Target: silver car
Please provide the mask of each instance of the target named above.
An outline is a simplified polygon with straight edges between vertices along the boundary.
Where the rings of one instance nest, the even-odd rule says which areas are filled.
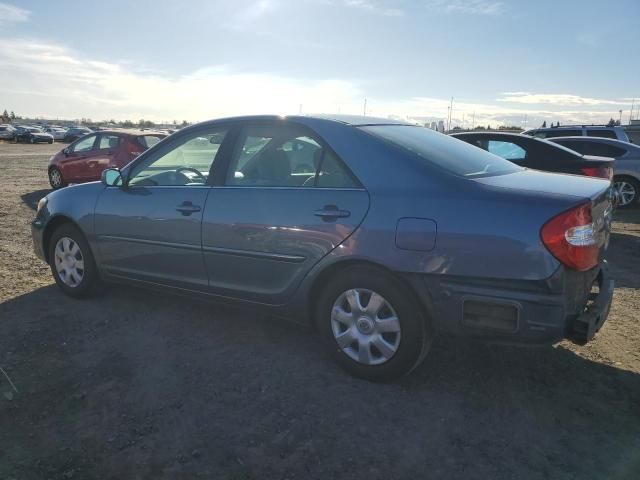
[[[615,187],[618,192],[619,207],[630,207],[640,203],[640,147],[631,143],[605,138],[575,137],[550,138],[550,140],[584,155],[594,155],[615,158],[614,171],[614,181]]]
[[[16,132],[16,129],[10,125],[0,125],[0,139],[9,140],[13,140],[15,136]]]
[[[538,128],[526,130],[524,134],[538,138],[549,139],[559,137],[578,136],[582,136],[600,138],[608,138],[626,142],[630,141],[624,129],[620,126],[596,125],[562,125],[564,126]]]

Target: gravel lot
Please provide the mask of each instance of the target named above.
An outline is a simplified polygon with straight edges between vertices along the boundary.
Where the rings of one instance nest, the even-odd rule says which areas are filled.
[[[0,372],[0,479],[187,478],[255,479],[260,478],[425,478],[640,479],[640,210],[616,215],[610,258],[617,284],[611,317],[594,342],[584,348],[562,343],[553,348],[520,349],[441,339],[419,371],[395,384],[377,385],[351,378],[327,360],[315,336],[307,330],[256,314],[184,298],[114,286],[97,298],[78,302],[65,297],[54,287],[48,268],[33,255],[29,227],[37,201],[47,192],[46,161],[61,145],[17,145],[0,143],[0,364],[18,389],[17,394]]]

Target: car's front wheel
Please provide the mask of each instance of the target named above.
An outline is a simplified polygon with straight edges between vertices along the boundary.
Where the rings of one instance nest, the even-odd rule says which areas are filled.
[[[614,188],[616,189],[618,196],[618,207],[623,208],[627,208],[636,205],[640,202],[640,182],[639,182],[633,178],[624,176],[614,178]]]
[[[61,173],[56,167],[50,168],[48,173],[50,185],[55,190],[64,187],[65,183]]]
[[[367,266],[359,266],[340,271],[330,280],[320,296],[315,314],[318,329],[331,354],[338,363],[353,375],[372,381],[389,381],[408,373],[418,366],[428,351],[432,339],[428,320],[412,295],[398,280],[384,270]]]
[[[83,234],[78,228],[70,224],[63,224],[54,231],[49,242],[49,262],[54,279],[59,287],[68,295],[79,298],[88,296],[93,292],[99,281],[93,255]]]

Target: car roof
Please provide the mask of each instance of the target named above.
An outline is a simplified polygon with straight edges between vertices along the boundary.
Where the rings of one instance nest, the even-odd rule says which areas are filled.
[[[376,117],[370,117],[362,115],[323,114],[313,114],[311,115],[305,115],[306,118],[313,118],[333,121],[354,126],[390,125],[409,125],[414,126],[414,124],[393,119]]]
[[[150,135],[165,136],[168,134],[154,130],[140,129],[106,129],[104,130],[97,131],[94,133],[101,134],[114,134],[130,136],[137,136]]]

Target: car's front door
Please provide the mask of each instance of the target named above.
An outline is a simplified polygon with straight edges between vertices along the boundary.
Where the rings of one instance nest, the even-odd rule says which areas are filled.
[[[311,132],[283,121],[243,126],[238,133],[223,185],[214,185],[206,203],[202,230],[203,252],[209,276],[210,290],[216,294],[270,304],[283,304],[292,295],[309,269],[351,235],[364,218],[369,206],[369,195],[334,152]]]
[[[108,274],[182,288],[207,290],[208,280],[201,249],[201,223],[206,201],[210,191],[209,176],[213,164],[219,160],[227,128],[219,126],[209,126],[177,135],[172,141],[148,151],[125,171],[125,185],[121,187],[107,187],[99,197],[95,210],[95,231],[102,269]]]
[[[97,135],[89,135],[73,143],[65,149],[66,153],[60,164],[64,179],[70,183],[86,181],[89,177],[88,176],[87,160],[94,151]]]

